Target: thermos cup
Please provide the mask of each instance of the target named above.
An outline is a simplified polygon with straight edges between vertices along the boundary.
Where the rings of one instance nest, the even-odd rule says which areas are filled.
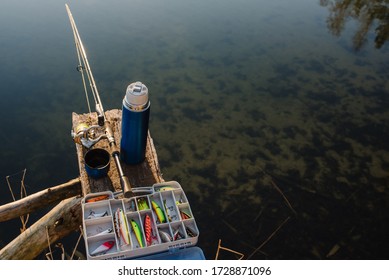
[[[139,82],[132,83],[127,87],[126,94],[123,100],[122,113],[122,119],[121,132],[122,136],[120,146],[120,153],[122,161],[127,164],[137,164],[142,162],[145,157],[146,143],[147,139],[150,109],[150,102],[148,96],[148,89],[145,85],[138,81]]]
[[[84,159],[85,163],[85,169],[88,175],[93,178],[101,178],[107,175],[108,172],[110,168],[110,162],[111,156],[109,152],[104,149],[98,148],[93,148],[95,149],[88,150],[85,155]]]

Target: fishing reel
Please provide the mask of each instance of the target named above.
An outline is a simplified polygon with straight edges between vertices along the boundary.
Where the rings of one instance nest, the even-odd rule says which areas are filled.
[[[76,126],[75,130],[71,130],[71,135],[76,144],[80,144],[89,149],[90,148],[98,142],[103,139],[107,139],[110,141],[108,142],[114,141],[111,130],[110,132],[110,127],[107,125],[99,126],[101,125],[95,125],[89,126],[89,125],[85,123],[81,123]]]

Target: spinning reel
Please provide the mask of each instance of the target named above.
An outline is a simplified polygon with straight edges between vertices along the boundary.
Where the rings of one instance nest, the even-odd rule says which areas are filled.
[[[113,134],[111,127],[107,124],[102,126],[98,125],[92,125],[90,126],[86,123],[81,123],[76,126],[75,130],[71,130],[71,135],[76,144],[77,143],[80,144],[89,149],[98,142],[103,139],[107,139],[109,143],[114,143],[114,139]]]

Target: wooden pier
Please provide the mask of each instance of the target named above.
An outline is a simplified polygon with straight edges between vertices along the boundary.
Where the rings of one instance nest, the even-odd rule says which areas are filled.
[[[157,154],[151,137],[149,132],[147,140],[145,161],[137,165],[128,165],[122,164],[123,172],[129,179],[132,188],[138,187],[149,186],[164,181],[159,166]],[[84,166],[84,156],[87,149],[80,144],[76,144],[77,153],[80,176],[83,194],[85,196],[86,194],[104,191],[110,191],[114,192],[121,191],[119,176],[115,163],[111,156],[110,168],[108,176],[100,179],[93,179],[87,176]],[[105,112],[106,119],[110,122],[114,135],[115,141],[118,146],[120,145],[121,117],[121,110],[116,109]],[[97,123],[97,113],[78,115],[80,114],[73,113],[73,130],[79,123]],[[94,147],[109,150],[109,145],[107,140],[100,140]]]
[[[48,244],[53,244],[59,240],[76,231],[82,226],[82,221],[81,200],[87,194],[97,192],[106,191],[121,192],[121,187],[117,169],[111,156],[110,168],[107,176],[99,179],[91,179],[86,173],[84,166],[84,156],[87,149],[79,144],[75,144],[77,153],[78,164],[80,173],[79,177],[58,186],[54,186],[16,201],[0,206],[0,222],[6,221],[12,219],[31,213],[41,208],[46,207],[54,203],[58,203],[55,207],[40,219],[24,231],[12,241],[0,250],[0,259],[36,259],[48,246]],[[122,164],[124,174],[128,177],[132,188],[146,186],[150,186],[156,183],[164,182],[159,165],[157,153],[152,139],[149,132],[147,142],[145,160],[140,164],[131,166]],[[106,116],[112,127],[116,144],[120,146],[121,130],[121,110],[110,110],[105,112]],[[72,127],[74,128],[80,123],[97,124],[97,116],[95,113],[89,114],[80,114],[72,113]],[[94,148],[103,148],[109,150],[109,146],[108,141],[104,139],[95,144]]]

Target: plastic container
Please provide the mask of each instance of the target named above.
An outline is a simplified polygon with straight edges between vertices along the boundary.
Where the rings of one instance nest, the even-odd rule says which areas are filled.
[[[205,260],[205,257],[203,251],[198,247],[194,246],[194,247],[185,248],[180,250],[164,252],[150,255],[143,257],[136,258],[136,260]]]
[[[152,185],[148,190],[150,194],[121,199],[115,199],[112,192],[103,192],[85,195],[82,204],[84,235],[87,259],[130,259],[149,256],[159,253],[166,253],[172,257],[176,253],[183,256],[184,252],[179,253],[183,250],[196,245],[199,235],[199,231],[187,198],[181,186],[175,181],[171,181]],[[94,254],[96,250],[101,253]],[[120,229],[116,224],[121,224]],[[145,188],[141,188],[143,194]],[[200,258],[197,253],[196,258]]]

